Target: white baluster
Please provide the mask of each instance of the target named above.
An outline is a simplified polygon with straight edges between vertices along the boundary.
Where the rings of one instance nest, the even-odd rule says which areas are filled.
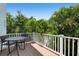
[[[55,52],[56,50],[56,35],[55,37]]]
[[[60,37],[60,53],[63,54],[63,39],[64,35],[59,35]]]
[[[66,38],[64,38],[64,55],[66,55]]]
[[[72,56],[74,56],[74,39],[72,39]]]
[[[53,48],[53,36],[51,36],[52,46],[52,50]]]
[[[17,37],[17,33],[15,33],[15,37]]]
[[[59,36],[57,39],[57,50],[59,53]]]
[[[33,33],[33,41],[35,41],[36,43],[35,35],[34,31]]]
[[[54,37],[54,41],[53,39],[54,47],[54,51],[55,49],[55,35]]]
[[[16,35],[18,38],[17,32]]]
[[[68,56],[70,56],[70,38],[68,38]]]

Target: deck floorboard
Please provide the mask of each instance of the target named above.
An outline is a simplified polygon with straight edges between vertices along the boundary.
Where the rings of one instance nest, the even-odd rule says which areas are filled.
[[[47,53],[46,49],[42,47],[37,45],[38,44],[35,45],[35,43],[28,43],[27,42],[26,47],[24,50],[20,50],[19,48],[19,55],[22,56],[45,56],[43,55],[39,52],[40,51],[41,51],[44,53],[46,52]],[[0,53],[0,56],[7,56],[7,51],[8,53],[7,49],[4,49],[2,53]],[[17,56],[17,51],[16,50],[14,51],[10,54],[8,55],[11,56]],[[49,56],[55,56],[55,54],[49,55],[51,54],[47,55],[47,56],[51,55]],[[35,47],[35,46],[41,50],[38,51],[38,49],[34,48]],[[45,50],[46,51],[42,51],[43,50],[41,49]],[[12,47],[11,50],[13,49]],[[34,45],[34,47],[32,46]],[[56,56],[57,56],[57,55],[56,54]]]

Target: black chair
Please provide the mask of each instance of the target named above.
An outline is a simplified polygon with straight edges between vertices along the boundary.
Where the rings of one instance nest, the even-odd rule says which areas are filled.
[[[19,46],[20,49],[24,49],[25,49],[26,41],[27,39],[28,41],[28,34],[24,34],[26,33],[22,34],[21,33],[21,37],[25,37],[26,38],[17,42],[20,43]],[[24,45],[24,47],[22,48],[21,45],[22,47]],[[22,45],[22,44],[23,44],[23,45]]]
[[[4,39],[8,38],[8,35],[2,35],[4,36],[0,36],[1,42],[1,52],[2,54],[3,47],[4,45],[8,46],[8,55],[10,52],[10,46],[16,43],[12,41],[13,42],[9,42]]]

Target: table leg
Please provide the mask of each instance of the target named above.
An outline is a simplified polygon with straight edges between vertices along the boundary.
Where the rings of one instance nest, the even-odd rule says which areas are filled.
[[[10,49],[9,40],[8,43],[8,56],[10,53]]]
[[[26,44],[24,40],[24,50],[25,48],[25,44]]]
[[[19,56],[18,44],[18,42],[16,42],[16,47],[17,55]]]

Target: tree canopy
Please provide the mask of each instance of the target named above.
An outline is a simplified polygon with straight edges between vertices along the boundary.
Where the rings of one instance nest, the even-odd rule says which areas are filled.
[[[78,29],[79,25],[79,5],[75,5],[77,6],[72,6],[67,8],[63,7],[58,10],[60,11],[57,11],[53,14],[49,20],[51,22],[53,22],[54,20],[56,27],[57,25],[58,30],[58,34],[63,34],[67,36],[79,36],[79,27]]]
[[[48,20],[44,19],[41,19],[37,20],[32,16],[29,18],[25,17],[20,11],[18,11],[16,16],[15,17],[9,13],[7,13],[7,18],[6,16],[7,20],[7,33],[18,32],[32,32],[30,33],[35,32],[43,33],[52,34],[63,34],[67,36],[74,36],[79,37],[79,5],[75,5],[77,6],[63,7],[58,9],[60,10],[55,11],[54,14],[52,14],[50,18]]]

